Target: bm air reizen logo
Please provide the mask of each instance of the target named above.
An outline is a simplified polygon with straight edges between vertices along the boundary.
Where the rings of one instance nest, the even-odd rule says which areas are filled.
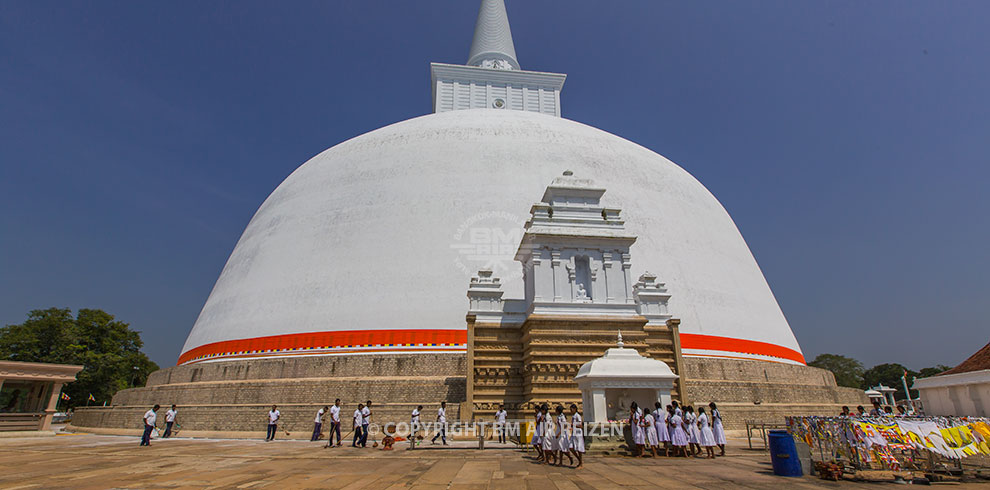
[[[513,260],[524,232],[523,225],[525,219],[511,213],[499,212],[485,212],[472,215],[460,225],[453,236],[451,248],[459,252],[454,260],[455,266],[469,277],[475,274],[481,269],[491,269],[494,275],[504,280],[522,277],[522,266]]]

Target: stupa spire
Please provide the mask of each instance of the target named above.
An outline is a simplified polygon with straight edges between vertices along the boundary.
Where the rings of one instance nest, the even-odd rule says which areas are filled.
[[[519,70],[520,66],[517,60],[506,11],[504,0],[482,0],[476,24],[467,64],[487,68],[493,68],[511,70]]]

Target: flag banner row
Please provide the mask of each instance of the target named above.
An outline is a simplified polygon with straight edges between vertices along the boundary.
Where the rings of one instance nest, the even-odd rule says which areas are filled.
[[[794,437],[804,441],[812,448],[818,447],[822,453],[827,449],[834,458],[844,458],[864,464],[878,462],[897,471],[900,466],[892,451],[912,453],[919,451],[927,451],[949,459],[960,459],[977,455],[990,456],[990,419],[971,417],[913,417],[909,416],[843,417],[792,416],[786,418],[788,431]]]

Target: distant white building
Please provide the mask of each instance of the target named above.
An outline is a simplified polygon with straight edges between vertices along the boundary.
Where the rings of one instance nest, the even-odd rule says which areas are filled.
[[[927,415],[964,416],[990,416],[990,342],[964,362],[952,369],[928,378],[915,379],[912,388],[918,390]]]

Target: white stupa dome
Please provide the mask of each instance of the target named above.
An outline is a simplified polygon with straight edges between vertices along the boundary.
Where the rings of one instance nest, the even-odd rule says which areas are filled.
[[[670,314],[680,319],[683,355],[760,359],[803,364],[800,348],[757,263],[727,212],[706,188],[682,168],[650,150],[599,129],[555,116],[517,110],[471,109],[436,113],[393,124],[333,146],[299,167],[261,205],[238,242],[185,343],[179,363],[261,356],[347,353],[464,351],[466,291],[472,273],[488,266],[504,279],[506,298],[522,298],[521,265],[511,262],[529,210],[551,180],[567,169],[608,189],[604,201],[623,209],[627,230],[639,237],[631,249],[633,278],[647,270],[658,273],[671,293]]]

